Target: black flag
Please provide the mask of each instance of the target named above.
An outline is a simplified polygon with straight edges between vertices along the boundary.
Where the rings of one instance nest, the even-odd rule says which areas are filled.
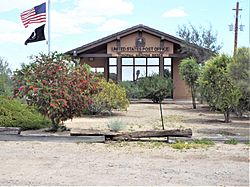
[[[25,45],[27,45],[29,43],[36,42],[40,41],[45,40],[44,30],[45,24],[41,26],[37,28],[36,28],[34,32],[32,32],[31,36],[25,41]]]

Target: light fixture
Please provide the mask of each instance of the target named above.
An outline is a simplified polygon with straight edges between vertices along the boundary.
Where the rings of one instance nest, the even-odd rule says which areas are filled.
[[[89,57],[89,61],[91,62],[95,60],[94,59],[93,57]]]
[[[77,57],[77,51],[75,49],[73,52],[73,57]]]

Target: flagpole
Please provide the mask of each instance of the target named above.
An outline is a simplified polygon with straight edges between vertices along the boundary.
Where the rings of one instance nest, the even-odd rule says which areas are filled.
[[[48,24],[48,38],[47,42],[48,48],[48,54],[50,54],[50,43],[51,45],[50,38],[50,0],[47,0],[47,5],[48,3],[47,8],[48,6],[48,12],[47,10],[48,14],[47,13],[48,17],[47,22]]]

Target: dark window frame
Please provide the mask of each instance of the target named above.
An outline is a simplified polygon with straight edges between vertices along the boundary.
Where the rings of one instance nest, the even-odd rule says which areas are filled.
[[[148,67],[158,67],[159,72],[158,70],[159,74],[160,72],[160,57],[122,57],[121,60],[121,67],[133,67],[133,81],[135,81],[135,74],[136,76],[135,68],[138,67],[145,67],[146,69],[146,78],[148,75]],[[138,59],[136,58],[141,58],[146,60],[146,63],[143,65],[136,65],[135,63],[135,59]],[[149,58],[156,59],[158,59],[159,64],[157,65],[150,65],[148,64],[148,60]],[[129,59],[129,58],[133,60],[131,61],[133,61],[131,65],[126,65],[128,64],[123,65],[123,59]]]
[[[107,72],[108,70],[107,76],[109,81],[110,77],[110,67],[115,67],[116,69],[116,80],[112,80],[115,81],[119,80],[118,79],[118,64],[117,63],[118,63],[117,59],[119,58],[116,57],[112,57],[108,58],[108,66],[107,70],[108,68]],[[110,60],[111,58],[116,59],[116,64],[117,65],[110,65]]]

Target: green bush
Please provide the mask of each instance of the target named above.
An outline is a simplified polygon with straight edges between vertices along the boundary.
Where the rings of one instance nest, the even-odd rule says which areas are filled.
[[[156,74],[149,77],[147,77],[139,79],[137,83],[140,89],[143,90],[141,97],[145,98],[150,99],[154,102],[157,103],[165,98],[170,97],[172,92],[173,86],[171,79],[157,75]]]
[[[138,86],[137,82],[129,81],[125,81],[118,83],[123,87],[124,87],[126,91],[126,95],[128,99],[139,99],[141,98],[143,94],[143,90]]]
[[[135,98],[139,99],[144,98],[151,99],[152,101],[157,103],[165,98],[170,97],[173,89],[173,84],[171,79],[169,78],[160,76],[156,74],[154,74],[153,76],[140,78],[135,82],[126,81],[121,83],[120,82],[121,86],[125,88],[128,98],[132,99]]]
[[[22,103],[17,100],[1,96],[0,97],[0,126],[3,127],[19,127],[23,130],[30,130],[44,128],[48,127],[51,125],[50,120],[49,120],[45,118],[35,110],[35,108]]]
[[[97,87],[98,91],[98,93],[93,95],[92,99],[92,103],[88,108],[91,114],[98,114],[104,112],[106,112],[111,113],[113,109],[122,110],[127,110],[129,103],[128,99],[126,97],[126,92],[124,88],[117,84],[111,81],[107,82],[106,80],[102,79],[99,83]]]

